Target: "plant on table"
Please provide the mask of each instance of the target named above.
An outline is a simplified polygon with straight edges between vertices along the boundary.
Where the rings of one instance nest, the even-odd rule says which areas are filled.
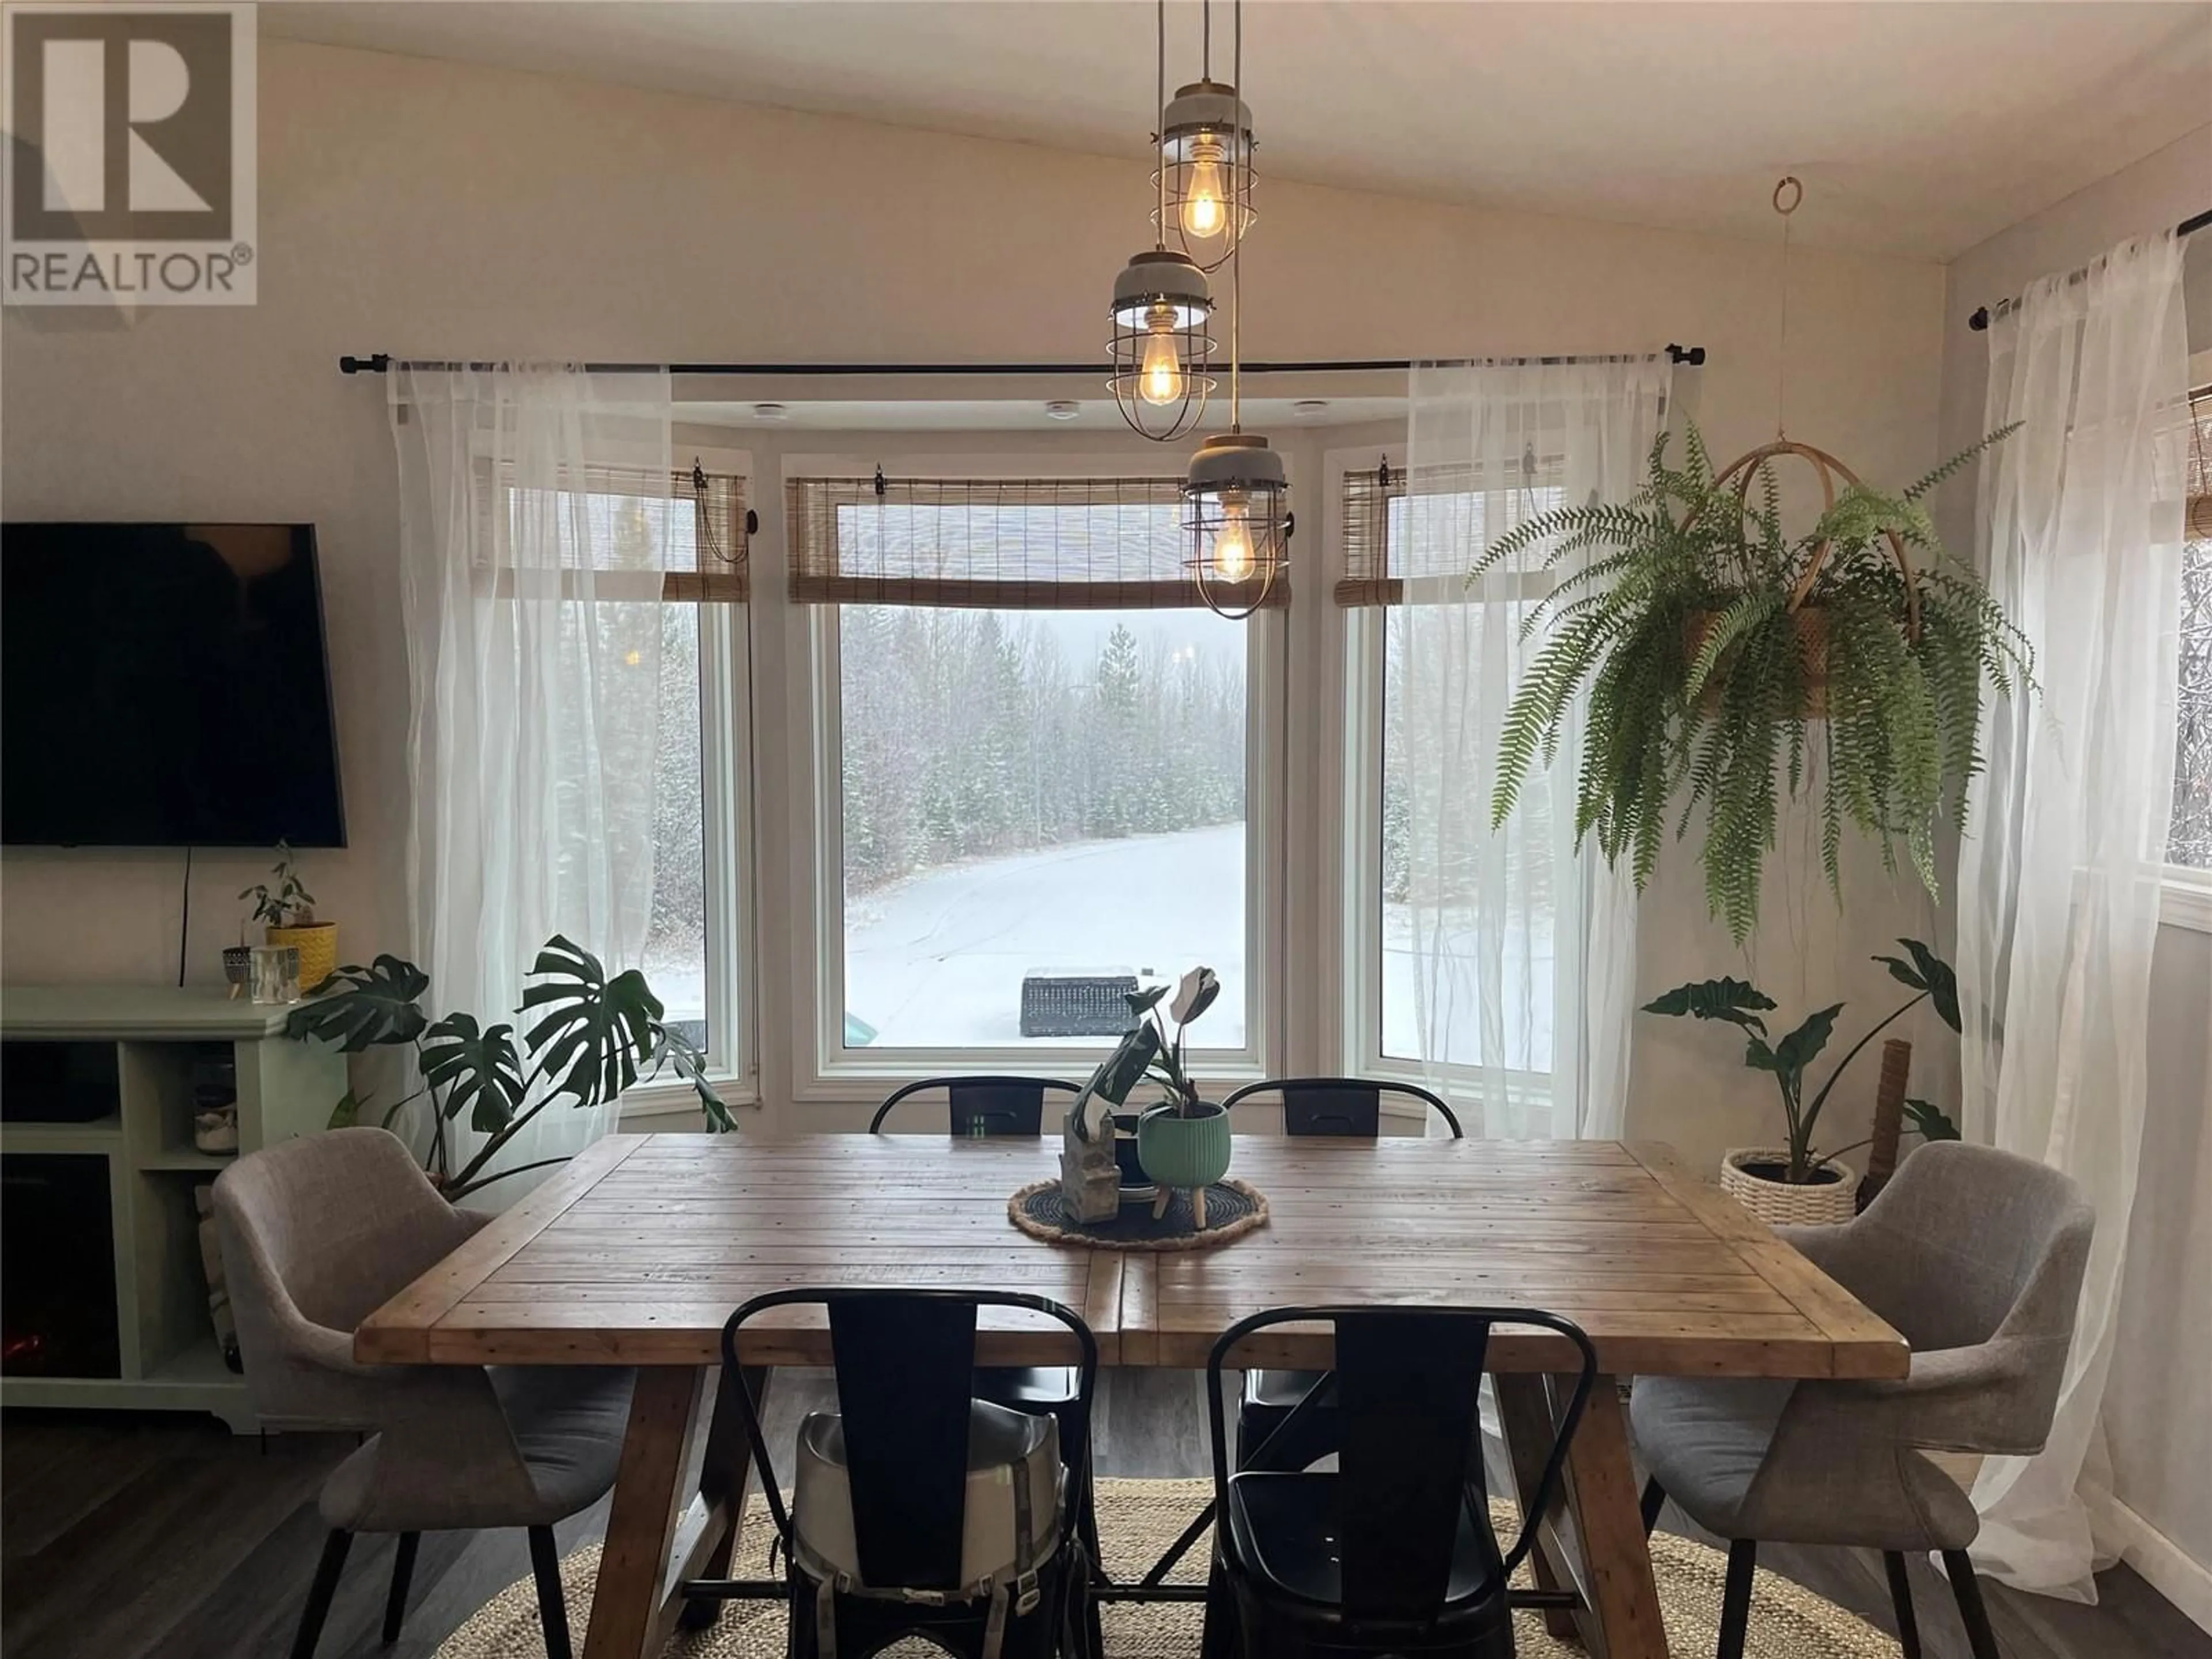
[[[1825,872],[1840,898],[1838,844],[1846,823],[1875,842],[1893,872],[1899,840],[1928,890],[1936,890],[1936,830],[1943,821],[1965,829],[1966,781],[1981,764],[1977,732],[1985,679],[2001,693],[2033,686],[2031,647],[1969,569],[1943,552],[1923,498],[2012,428],[1993,434],[1893,495],[1871,489],[1824,452],[1783,441],[1752,452],[1717,476],[1696,427],[1686,429],[1684,466],[1668,465],[1664,435],[1651,449],[1645,483],[1626,502],[1567,506],[1535,516],[1492,541],[1468,575],[1470,582],[1537,548],[1558,583],[1531,608],[1521,634],[1546,633],[1504,720],[1492,818],[1502,824],[1532,769],[1552,761],[1587,689],[1587,714],[1575,805],[1577,841],[1593,831],[1609,864],[1628,859],[1639,890],[1652,874],[1669,819],[1679,840],[1702,804],[1706,825],[1702,859],[1709,908],[1741,944],[1756,921],[1762,860],[1776,843],[1780,795],[1818,794]],[[1804,536],[1786,535],[1772,461],[1788,455],[1818,467],[1829,505]]]
[[[472,1014],[456,1012],[433,1021],[423,1006],[429,977],[413,963],[382,954],[369,967],[343,966],[333,976],[334,989],[294,1011],[286,1030],[294,1039],[321,1039],[351,1054],[382,1045],[412,1048],[422,1084],[381,1115],[386,1128],[416,1100],[429,1101],[429,1139],[422,1152],[425,1169],[452,1200],[507,1176],[567,1161],[557,1158],[485,1174],[490,1161],[539,1113],[559,1103],[580,1108],[614,1100],[635,1084],[671,1069],[691,1085],[711,1131],[732,1130],[735,1121],[706,1075],[706,1055],[665,1020],[664,1006],[636,969],[610,976],[596,956],[557,934],[540,950],[517,1018],[532,1021],[519,1046],[512,1024],[481,1024]],[[485,1141],[462,1162],[448,1127],[464,1115]],[[356,1122],[366,1101],[349,1091],[331,1115],[333,1128]]]
[[[1199,1116],[1206,1105],[1184,1063],[1187,1029],[1214,1004],[1221,987],[1213,969],[1202,966],[1192,969],[1173,988],[1164,983],[1124,995],[1137,1024],[1123,1037],[1116,1055],[1144,1056],[1143,1075],[1161,1085],[1165,1101],[1180,1117]],[[1176,1030],[1170,1037],[1160,1009],[1164,1000]]]
[[[270,872],[270,881],[256,884],[240,891],[239,899],[255,901],[250,918],[275,929],[314,926],[314,897],[306,888],[288,842],[280,841],[276,848],[279,859]]]
[[[1780,1178],[1791,1186],[1812,1183],[1831,1160],[1865,1141],[1824,1153],[1816,1151],[1813,1139],[1820,1114],[1846,1068],[1875,1036],[1923,1001],[1928,1002],[1954,1034],[1962,1029],[1954,970],[1919,940],[1900,939],[1911,959],[1884,956],[1872,957],[1916,994],[1871,1028],[1841,1060],[1808,1103],[1805,1097],[1805,1073],[1826,1046],[1844,1003],[1816,1011],[1780,1039],[1771,1042],[1762,1014],[1778,1005],[1750,983],[1729,978],[1687,983],[1668,992],[1644,1006],[1646,1012],[1730,1023],[1747,1030],[1746,1066],[1775,1077],[1786,1124],[1787,1162]],[[1924,1100],[1910,1100],[1905,1108],[1915,1130],[1927,1139],[1958,1139],[1958,1130],[1940,1108]]]

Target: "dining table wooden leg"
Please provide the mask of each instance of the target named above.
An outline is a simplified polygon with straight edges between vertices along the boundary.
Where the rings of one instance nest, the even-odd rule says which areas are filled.
[[[639,1369],[613,1496],[584,1651],[585,1659],[657,1659],[678,1610],[663,1595],[677,1532],[690,1496],[682,1488],[688,1449],[697,1424],[703,1387],[714,1368],[694,1366],[647,1366]]]
[[[1571,1576],[1552,1558],[1550,1540],[1545,1537],[1553,1516],[1530,1515],[1529,1509],[1556,1431],[1544,1378],[1533,1375],[1502,1374],[1493,1377],[1501,1425],[1514,1475],[1517,1503],[1527,1525],[1536,1528],[1538,1536],[1529,1555],[1535,1587],[1549,1592],[1572,1586]],[[1578,1629],[1575,1613],[1567,1608],[1547,1607],[1541,1613],[1547,1632],[1556,1638],[1574,1638]]]
[[[1667,1659],[1668,1649],[1631,1458],[1625,1410],[1614,1377],[1600,1375],[1568,1453],[1565,1484],[1568,1510],[1574,1520],[1582,1571],[1582,1589],[1605,1659]]]
[[[757,1419],[765,1407],[773,1370],[764,1367],[744,1367],[735,1379],[718,1371],[699,1484],[707,1533],[695,1547],[701,1560],[697,1570],[683,1576],[711,1578],[727,1577],[744,1523],[745,1501],[753,1477],[768,1478],[770,1473],[755,1470],[750,1443],[732,1388],[746,1389]],[[725,1603],[716,1599],[687,1603],[679,1620],[686,1629],[703,1629],[714,1622]]]

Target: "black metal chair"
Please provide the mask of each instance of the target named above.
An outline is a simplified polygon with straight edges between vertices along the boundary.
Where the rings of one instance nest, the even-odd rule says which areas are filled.
[[[1224,1103],[1224,1110],[1251,1097],[1271,1093],[1281,1097],[1286,1134],[1378,1138],[1380,1132],[1382,1097],[1388,1093],[1420,1101],[1441,1116],[1455,1140],[1465,1137],[1456,1115],[1441,1097],[1419,1085],[1401,1081],[1334,1077],[1264,1079],[1234,1091]]]
[[[871,1121],[870,1133],[880,1133],[886,1118],[901,1103],[915,1095],[942,1089],[947,1097],[949,1133],[955,1137],[1035,1137],[1042,1134],[1043,1103],[1049,1093],[1060,1092],[1073,1098],[1080,1093],[1080,1085],[1058,1079],[997,1075],[960,1075],[925,1079],[897,1089],[881,1103]],[[1063,1445],[1068,1443],[1079,1399],[1075,1370],[1066,1367],[990,1367],[975,1373],[975,1396],[1015,1410],[1050,1414],[1060,1419]],[[1086,1482],[1078,1505],[1079,1528],[1094,1570],[1099,1570],[1099,1545],[1093,1499]],[[1102,1639],[1095,1605],[1090,1611],[1094,1648]]]
[[[1212,1347],[1206,1369],[1218,1523],[1204,1650],[1210,1659],[1241,1653],[1249,1659],[1346,1659],[1364,1654],[1509,1659],[1514,1651],[1508,1581],[1530,1549],[1556,1493],[1568,1448],[1597,1376],[1597,1358],[1587,1336],[1571,1322],[1547,1313],[1499,1307],[1389,1309],[1322,1306],[1275,1309],[1237,1322]],[[1237,1344],[1257,1331],[1298,1321],[1333,1325],[1336,1362],[1328,1386],[1336,1394],[1343,1436],[1336,1473],[1231,1469],[1222,1420],[1224,1365]],[[1479,1389],[1492,1325],[1536,1326],[1568,1338],[1581,1354],[1580,1370],[1515,1543],[1502,1555],[1492,1526],[1481,1455]]]
[[[908,1636],[918,1636],[963,1659],[995,1650],[1006,1659],[1051,1659],[1066,1651],[1082,1651],[1089,1588],[1085,1544],[1071,1534],[1070,1522],[1091,1477],[1089,1416],[1097,1365],[1097,1340],[1082,1318],[1060,1304],[1036,1295],[993,1291],[830,1288],[788,1290],[756,1297],[736,1310],[723,1328],[723,1376],[739,1376],[739,1331],[758,1314],[795,1305],[823,1307],[829,1317],[836,1379],[839,1433],[859,1569],[856,1580],[817,1577],[801,1561],[793,1518],[773,1479],[762,1483],[782,1554],[791,1620],[787,1652],[797,1659],[866,1659]],[[1060,1431],[1065,1482],[1054,1551],[1000,1601],[963,1592],[963,1564],[978,1310],[985,1307],[1024,1308],[1057,1321],[1074,1334],[1080,1350],[1077,1407]],[[757,1468],[775,1468],[750,1391],[732,1389]],[[743,1582],[691,1581],[686,1593],[702,1600],[758,1593]]]
[[[1249,1097],[1268,1093],[1280,1096],[1287,1135],[1378,1138],[1382,1096],[1391,1093],[1422,1102],[1442,1117],[1454,1139],[1465,1139],[1461,1124],[1450,1108],[1434,1093],[1416,1085],[1389,1080],[1342,1078],[1267,1079],[1234,1091],[1224,1103],[1224,1110]],[[1245,1373],[1238,1412],[1238,1466],[1246,1467],[1249,1452],[1274,1434],[1324,1379],[1324,1374],[1262,1368]],[[1276,1442],[1270,1462],[1279,1467],[1302,1467],[1336,1449],[1332,1410],[1325,1395],[1299,1417],[1297,1442]]]
[[[869,1125],[870,1133],[878,1133],[894,1109],[910,1097],[940,1089],[946,1093],[949,1112],[949,1132],[955,1136],[1037,1135],[1042,1132],[1042,1106],[1048,1092],[1064,1092],[1072,1097],[1080,1093],[1080,1085],[1060,1079],[1018,1076],[962,1075],[924,1079],[898,1088],[880,1104]]]

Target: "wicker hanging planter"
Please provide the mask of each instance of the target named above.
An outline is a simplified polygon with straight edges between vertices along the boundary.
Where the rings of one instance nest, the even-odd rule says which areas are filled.
[[[1825,611],[1810,598],[1832,551],[1832,542],[1825,538],[1815,544],[1786,606],[1793,620],[1796,649],[1803,666],[1803,696],[1797,712],[1809,720],[1826,716],[1830,628]],[[1747,511],[1748,489],[1762,467],[1775,457],[1795,456],[1810,464],[1821,484],[1824,514],[1835,507],[1838,479],[1846,486],[1860,485],[1859,477],[1837,457],[1814,447],[1782,437],[1744,454],[1716,474],[1714,484],[1731,488],[1740,510]],[[1904,585],[1905,598],[1905,638],[1917,645],[1922,631],[1918,586],[1903,539],[1893,530],[1883,532]],[[1686,659],[1694,662],[1723,614],[1716,610],[1692,611],[1683,625]],[[1701,702],[1708,711],[1718,704],[1726,670],[1723,668],[1706,682]],[[1694,509],[1681,521],[1686,530],[1698,516]]]

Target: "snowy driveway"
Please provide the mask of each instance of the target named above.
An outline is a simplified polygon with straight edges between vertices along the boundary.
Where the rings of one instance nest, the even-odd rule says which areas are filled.
[[[1206,1047],[1240,1048],[1245,1038],[1245,830],[1240,823],[1171,834],[1084,843],[939,869],[854,900],[847,917],[846,1010],[878,1029],[878,1044],[955,1047],[1018,1044],[1021,980],[1036,969],[1121,969],[1162,979],[1202,963],[1216,969],[1224,995],[1193,1035]],[[1027,1039],[1030,1043],[1095,1047],[1098,1039]]]

